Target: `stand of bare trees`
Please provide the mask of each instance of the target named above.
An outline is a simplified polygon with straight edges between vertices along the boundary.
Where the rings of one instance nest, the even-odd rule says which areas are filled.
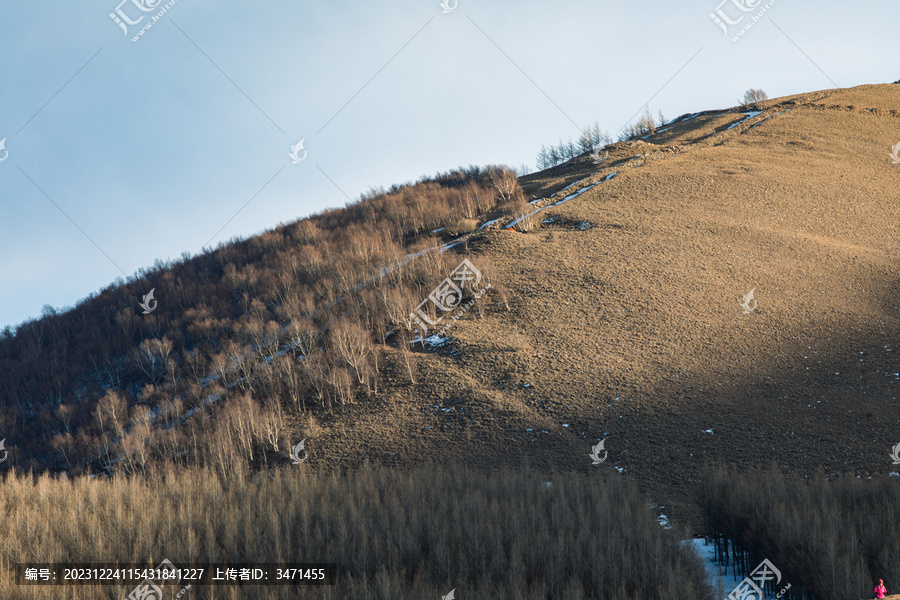
[[[709,537],[718,541],[721,555],[728,556],[728,545],[734,545],[753,555],[745,567],[766,557],[782,572],[783,580],[792,582],[793,598],[832,600],[869,598],[875,582],[882,577],[890,590],[900,586],[900,521],[896,509],[900,500],[900,488],[890,479],[863,480],[854,478],[827,480],[822,470],[806,478],[796,474],[786,475],[772,466],[769,470],[738,474],[721,469],[712,473],[705,482],[699,499],[709,530]],[[741,553],[733,550],[730,555],[740,560]],[[804,589],[798,596],[797,591],[801,584]]]
[[[196,586],[186,597],[267,600],[302,598],[337,600],[372,598],[440,598],[455,588],[459,598],[539,600],[712,600],[701,560],[681,543],[678,534],[660,527],[648,501],[626,477],[593,473],[559,475],[548,489],[542,475],[525,470],[481,472],[453,464],[428,465],[408,471],[361,466],[360,470],[338,477],[299,468],[250,471],[237,458],[249,450],[231,436],[253,435],[252,426],[237,408],[217,414],[224,422],[209,465],[203,468],[157,469],[140,478],[121,473],[110,477],[66,479],[16,472],[3,474],[0,513],[7,535],[0,537],[0,556],[13,558],[0,560],[0,596],[6,600],[124,598],[133,586],[68,585],[63,595],[55,585],[16,585],[12,570],[15,563],[80,562],[143,561],[167,557],[182,568],[186,562],[232,564],[250,560],[261,563],[323,562],[336,564],[339,574],[334,585],[287,587],[275,585]]]
[[[600,129],[599,125],[596,121],[593,125],[584,128],[577,142],[573,142],[570,137],[567,142],[559,141],[558,145],[542,146],[537,158],[537,170],[544,170],[560,164],[583,154],[592,152],[596,148],[609,144],[613,141],[608,135]]]
[[[433,249],[445,242],[434,232],[466,219],[486,220],[518,211],[526,202],[515,173],[506,167],[462,168],[384,191],[371,191],[344,208],[326,211],[245,240],[231,240],[212,251],[143,269],[127,281],[120,280],[63,312],[46,307],[42,317],[0,332],[0,439],[7,438],[19,466],[35,469],[144,471],[154,460],[205,462],[197,455],[209,452],[221,473],[234,468],[232,460],[260,461],[259,447],[278,447],[281,427],[273,422],[283,409],[302,411],[338,406],[376,395],[385,360],[399,361],[413,382],[416,378],[414,352],[409,343],[417,327],[408,315],[459,261]],[[137,303],[153,287],[158,306],[146,316]],[[259,422],[246,423],[222,407],[239,406]]]

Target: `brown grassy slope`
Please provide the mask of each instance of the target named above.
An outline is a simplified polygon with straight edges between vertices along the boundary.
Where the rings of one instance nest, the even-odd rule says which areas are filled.
[[[746,116],[729,112],[700,116],[642,141],[616,144],[599,168],[586,156],[522,180],[527,192],[538,199],[586,177],[565,195],[617,171],[617,177],[540,216],[560,218],[526,234],[495,229],[468,242],[472,260],[489,255],[510,291],[508,311],[491,292],[482,300],[483,318],[473,309],[451,331],[454,350],[418,350],[416,386],[398,369],[380,404],[348,407],[308,443],[313,468],[355,464],[364,455],[383,463],[401,466],[451,455],[487,468],[528,462],[550,471],[625,468],[673,517],[695,518],[688,501],[708,461],[740,470],[770,463],[807,472],[820,465],[827,473],[884,476],[895,469],[887,454],[897,441],[900,342],[898,244],[900,168],[886,156],[900,137],[900,90],[884,84],[777,99],[766,113],[727,130]],[[611,455],[603,465],[592,466],[587,452],[602,437]],[[754,313],[743,315],[738,300],[753,287],[759,303]]]

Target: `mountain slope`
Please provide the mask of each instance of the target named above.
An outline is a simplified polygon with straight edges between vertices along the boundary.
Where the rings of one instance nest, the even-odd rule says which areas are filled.
[[[27,407],[27,414],[0,413],[0,425],[20,424],[7,443],[12,459],[29,457],[35,469],[43,448],[34,439],[51,437],[68,464],[73,453],[95,457],[103,445],[125,439],[129,457],[173,432],[188,431],[188,420],[236,423],[258,403],[280,398],[286,424],[279,443],[248,443],[248,459],[258,466],[287,463],[283,445],[305,439],[310,470],[353,469],[365,458],[393,467],[456,460],[489,469],[526,463],[551,472],[619,469],[625,477],[634,477],[673,518],[701,527],[691,499],[708,463],[740,470],[773,462],[782,468],[877,477],[894,470],[887,453],[895,443],[899,381],[898,166],[886,155],[900,139],[900,87],[880,84],[779,98],[763,111],[714,110],[684,116],[640,140],[612,144],[600,165],[588,154],[518,181],[532,205],[526,209],[516,187],[485,171],[423,184],[423,197],[440,198],[454,215],[424,216],[414,226],[360,203],[352,208],[358,263],[325,281],[322,256],[351,247],[322,235],[343,216],[338,210],[220,249],[214,254],[146,272],[144,279],[97,296],[117,299],[101,311],[91,298],[72,313],[84,331],[48,355],[46,338],[57,323],[52,317],[23,327],[5,358],[63,373],[74,356],[94,362],[73,392],[43,381],[5,398],[7,406]],[[355,286],[371,279],[374,267],[395,270],[404,294],[388,319],[372,317],[376,386],[347,364],[326,374],[290,346],[319,337],[312,329],[366,337],[341,320],[345,314],[365,312],[378,297]],[[455,323],[443,345],[404,344],[403,319],[466,256],[495,286]],[[184,325],[170,352],[157,319],[130,313],[155,280],[163,310]],[[80,341],[118,328],[130,353],[86,357]],[[454,240],[475,213],[483,226],[447,252],[429,251],[403,267],[404,254]],[[121,409],[116,398],[101,395],[111,388],[120,391],[129,416],[117,431],[96,423]],[[587,456],[602,438],[609,455],[599,466]],[[208,438],[226,455],[232,438],[211,430]],[[746,315],[739,302],[753,288],[758,305]],[[297,261],[283,260],[276,250],[302,246]],[[400,188],[386,197],[409,204],[409,194]],[[541,211],[509,230],[514,218],[537,209]],[[228,407],[199,410],[220,396]],[[187,281],[200,285],[201,298],[186,292]],[[181,456],[176,443],[163,442],[170,456]],[[18,383],[17,369],[8,368],[3,376]],[[388,240],[366,247],[380,232]],[[293,279],[310,286],[297,293]],[[313,383],[297,384],[298,372]]]
[[[721,110],[684,119],[645,140],[616,144],[598,167],[588,155],[521,180],[527,194],[541,199],[573,183],[566,196],[617,173],[574,199],[539,213],[541,224],[529,233],[504,230],[501,222],[469,242],[472,263],[489,256],[508,292],[508,310],[497,294],[482,299],[483,317],[471,310],[451,331],[447,347],[417,351],[418,385],[406,385],[399,374],[383,406],[353,407],[340,417],[341,429],[316,437],[314,454],[320,463],[352,464],[363,454],[394,464],[453,456],[487,467],[528,462],[550,471],[624,468],[677,517],[696,519],[689,499],[708,462],[739,469],[771,463],[808,474],[820,467],[829,475],[885,476],[895,469],[888,456],[896,437],[900,383],[898,241],[900,168],[886,156],[900,137],[900,95],[896,86],[884,85],[822,92],[777,100],[758,117]],[[595,467],[586,455],[603,438],[610,459]],[[753,287],[758,307],[745,315],[739,302]]]

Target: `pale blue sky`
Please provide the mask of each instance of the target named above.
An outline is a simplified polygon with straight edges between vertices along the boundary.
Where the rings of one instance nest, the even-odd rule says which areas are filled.
[[[41,306],[65,307],[142,267],[239,236],[246,237],[328,207],[340,206],[372,187],[386,187],[467,164],[533,165],[540,145],[578,134],[578,127],[596,120],[613,136],[647,104],[671,118],[684,113],[733,105],[748,87],[762,88],[772,97],[821,89],[900,80],[896,24],[900,21],[899,3],[778,0],[738,42],[732,42],[709,16],[722,0],[650,1],[459,0],[454,11],[444,14],[437,0],[374,2],[179,0],[135,43],[130,38],[166,4],[144,13],[128,0],[120,8],[129,19],[145,18],[126,34],[110,17],[122,0],[20,2],[0,1],[0,139],[6,138],[0,177],[0,328],[40,315]],[[303,137],[307,158],[294,166],[287,153]],[[743,13],[729,0],[720,9],[733,20],[762,10]]]

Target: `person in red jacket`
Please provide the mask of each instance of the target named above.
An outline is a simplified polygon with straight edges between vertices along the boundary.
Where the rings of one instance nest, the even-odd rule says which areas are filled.
[[[879,579],[878,585],[874,589],[875,598],[880,599],[885,597],[887,591],[883,584],[883,580]]]

